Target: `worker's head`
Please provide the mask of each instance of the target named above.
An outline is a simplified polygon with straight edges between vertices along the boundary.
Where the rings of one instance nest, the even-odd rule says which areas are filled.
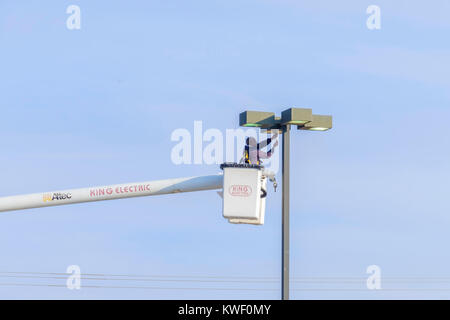
[[[246,140],[246,144],[249,146],[253,146],[255,147],[257,146],[257,142],[255,138],[253,137],[248,137]]]

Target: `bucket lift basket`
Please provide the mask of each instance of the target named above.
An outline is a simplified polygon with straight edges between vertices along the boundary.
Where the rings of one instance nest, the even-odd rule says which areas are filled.
[[[267,180],[263,173],[263,166],[252,164],[225,163],[220,166],[224,173],[223,178],[223,216],[231,223],[240,223],[262,225],[264,222],[266,191]]]

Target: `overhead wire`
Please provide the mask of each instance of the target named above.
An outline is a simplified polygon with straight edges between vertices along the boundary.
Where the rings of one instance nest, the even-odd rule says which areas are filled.
[[[186,275],[136,274],[94,273],[81,273],[78,278],[83,281],[82,288],[127,289],[172,290],[250,291],[279,291],[279,288],[273,288],[209,287],[205,286],[193,287],[172,287],[137,285],[135,283],[188,283],[211,284],[218,283],[225,284],[229,283],[256,284],[279,283],[280,277],[264,276],[241,276]],[[369,290],[368,288],[348,287],[334,287],[324,288],[319,285],[340,285],[345,284],[349,285],[366,284],[367,277],[333,276],[313,276],[309,277],[292,277],[291,282],[293,285],[292,291],[363,291],[367,292],[406,291],[450,291],[450,288],[384,288],[380,290]],[[0,278],[7,279],[31,279],[39,281],[42,280],[67,280],[75,274],[60,272],[24,271],[0,271]],[[384,277],[380,280],[385,284],[432,284],[436,285],[441,284],[450,283],[450,277],[430,277],[422,276],[410,277]],[[0,286],[47,287],[53,287],[66,288],[68,284],[52,283],[16,283],[18,282],[4,283],[0,282]],[[113,285],[85,283],[85,281],[120,282],[129,282],[124,285]],[[320,287],[306,287],[300,288],[295,286],[296,284],[309,286],[315,285]]]

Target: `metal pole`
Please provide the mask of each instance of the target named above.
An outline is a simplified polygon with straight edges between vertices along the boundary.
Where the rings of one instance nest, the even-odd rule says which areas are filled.
[[[285,125],[282,130],[282,204],[282,300],[289,300],[289,230],[289,180],[290,174],[289,170],[290,162],[290,125]]]

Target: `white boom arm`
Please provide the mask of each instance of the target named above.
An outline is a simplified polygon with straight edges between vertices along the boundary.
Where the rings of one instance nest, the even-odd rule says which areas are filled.
[[[221,189],[223,185],[223,174],[202,176],[153,181],[131,183],[67,190],[51,192],[12,196],[0,198],[0,212],[51,206],[98,201],[145,196],[158,195],[174,193],[208,190]]]

